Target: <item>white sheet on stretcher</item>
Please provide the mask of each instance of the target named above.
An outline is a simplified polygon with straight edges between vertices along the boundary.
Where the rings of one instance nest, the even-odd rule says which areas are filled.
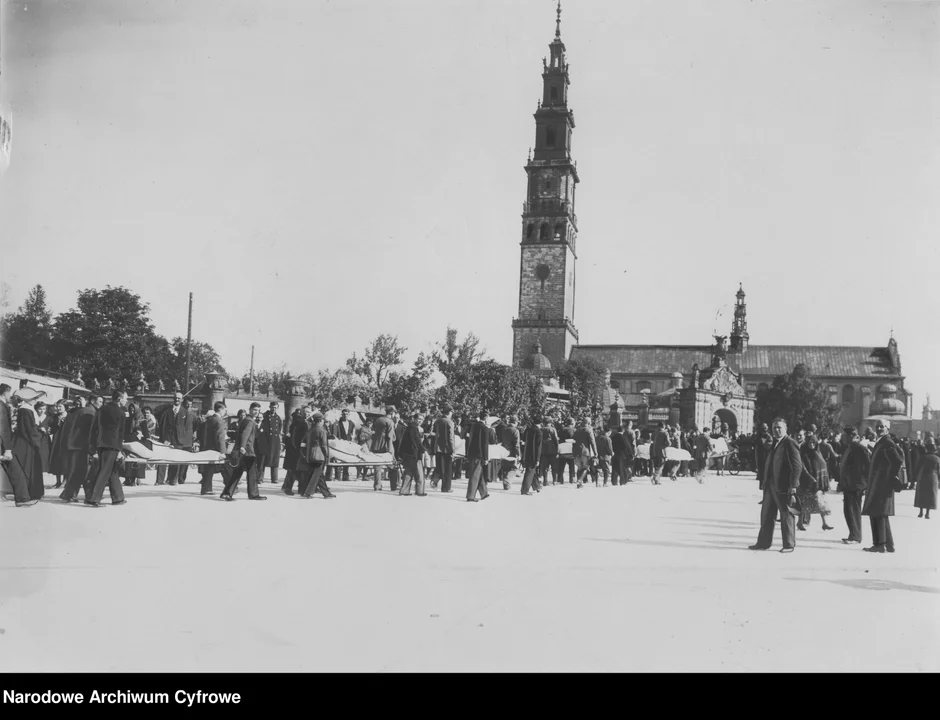
[[[153,450],[149,450],[146,446],[137,442],[123,443],[123,448],[128,454],[127,461],[133,462],[140,461],[155,463],[208,464],[221,463],[225,461],[225,455],[216,451],[205,451],[194,453],[157,444],[153,444]]]
[[[497,444],[491,444],[489,448],[489,460],[505,459],[509,458],[509,451],[501,445]],[[466,458],[466,441],[462,438],[456,437],[454,445],[454,457]]]
[[[329,440],[330,454],[330,463],[363,464],[394,464],[394,456],[390,453],[384,453],[376,454],[353,442],[335,439]]]
[[[670,447],[666,448],[665,452],[666,456],[666,460],[679,462],[684,461],[690,461],[693,459],[691,455],[688,451],[678,448]],[[651,443],[638,445],[637,450],[637,457],[643,459],[650,460]]]

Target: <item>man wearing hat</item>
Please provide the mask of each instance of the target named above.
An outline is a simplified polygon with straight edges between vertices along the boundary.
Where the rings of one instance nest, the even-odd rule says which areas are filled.
[[[14,443],[14,439],[12,427],[12,413],[9,403],[12,393],[12,387],[7,384],[0,384],[0,462],[8,477],[12,486],[16,507],[35,505],[39,501],[30,497],[28,480],[20,465],[14,458],[12,450]]]
[[[20,402],[16,415],[16,424],[12,452],[14,457],[19,464],[27,480],[30,498],[36,500],[42,499],[44,492],[43,472],[41,461],[41,434],[38,428],[37,416],[33,407],[34,403],[47,393],[23,386],[13,394]]]
[[[260,403],[252,402],[249,409],[249,415],[241,420],[236,437],[235,448],[233,452],[233,457],[238,463],[236,468],[226,483],[220,498],[227,501],[233,501],[237,486],[243,473],[247,473],[248,495],[249,500],[267,500],[266,496],[260,494],[255,476],[251,471],[256,461],[256,455],[255,446],[258,430],[256,419],[260,413]]]
[[[259,470],[259,480],[263,481],[264,468],[269,467],[271,471],[271,483],[278,483],[278,473],[282,448],[281,443],[281,438],[283,431],[283,421],[278,412],[279,403],[273,400],[269,405],[269,409],[263,416],[260,429],[260,446],[263,452],[259,452],[258,458]]]
[[[122,505],[126,503],[121,482],[118,476],[118,460],[123,449],[124,435],[124,428],[126,420],[124,409],[127,403],[127,393],[116,389],[112,394],[111,402],[105,405],[98,410],[93,420],[89,437],[88,448],[92,458],[98,458],[97,474],[93,483],[90,496],[86,496],[84,504],[95,507],[100,507],[105,485],[108,485],[112,505]]]

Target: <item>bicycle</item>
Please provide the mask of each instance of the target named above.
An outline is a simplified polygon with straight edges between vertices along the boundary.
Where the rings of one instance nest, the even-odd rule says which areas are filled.
[[[737,476],[740,472],[745,464],[740,457],[737,450],[733,450],[727,455],[726,462],[726,469],[730,475]]]

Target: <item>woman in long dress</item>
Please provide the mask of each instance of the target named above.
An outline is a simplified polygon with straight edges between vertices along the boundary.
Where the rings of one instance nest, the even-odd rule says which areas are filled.
[[[827,463],[818,450],[818,442],[815,436],[811,434],[806,437],[801,451],[804,472],[801,477],[798,497],[801,507],[801,514],[799,518],[798,529],[805,530],[810,521],[811,514],[817,513],[821,516],[824,530],[830,530],[834,527],[827,524],[826,517],[831,513],[825,502],[821,497],[819,492],[822,487],[828,486],[829,482]]]
[[[43,472],[41,456],[41,434],[38,428],[38,422],[33,405],[37,399],[45,395],[44,391],[37,391],[28,387],[23,387],[14,394],[21,400],[16,416],[17,424],[14,433],[13,454],[23,471],[27,479],[31,500],[40,500],[44,495]]]
[[[929,437],[925,444],[925,451],[919,457],[915,474],[916,482],[914,505],[920,510],[918,518],[930,519],[929,511],[937,509],[938,489],[938,481],[940,481],[940,457],[937,453],[937,446]]]

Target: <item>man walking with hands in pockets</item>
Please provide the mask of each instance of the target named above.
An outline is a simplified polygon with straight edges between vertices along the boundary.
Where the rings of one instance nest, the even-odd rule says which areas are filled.
[[[786,421],[778,417],[772,423],[773,446],[767,453],[764,476],[764,491],[761,514],[761,526],[757,542],[749,548],[755,550],[766,550],[771,547],[777,513],[781,515],[782,548],[779,552],[790,553],[795,549],[795,523],[794,516],[796,512],[793,508],[803,468],[799,448],[794,440],[787,435]]]

